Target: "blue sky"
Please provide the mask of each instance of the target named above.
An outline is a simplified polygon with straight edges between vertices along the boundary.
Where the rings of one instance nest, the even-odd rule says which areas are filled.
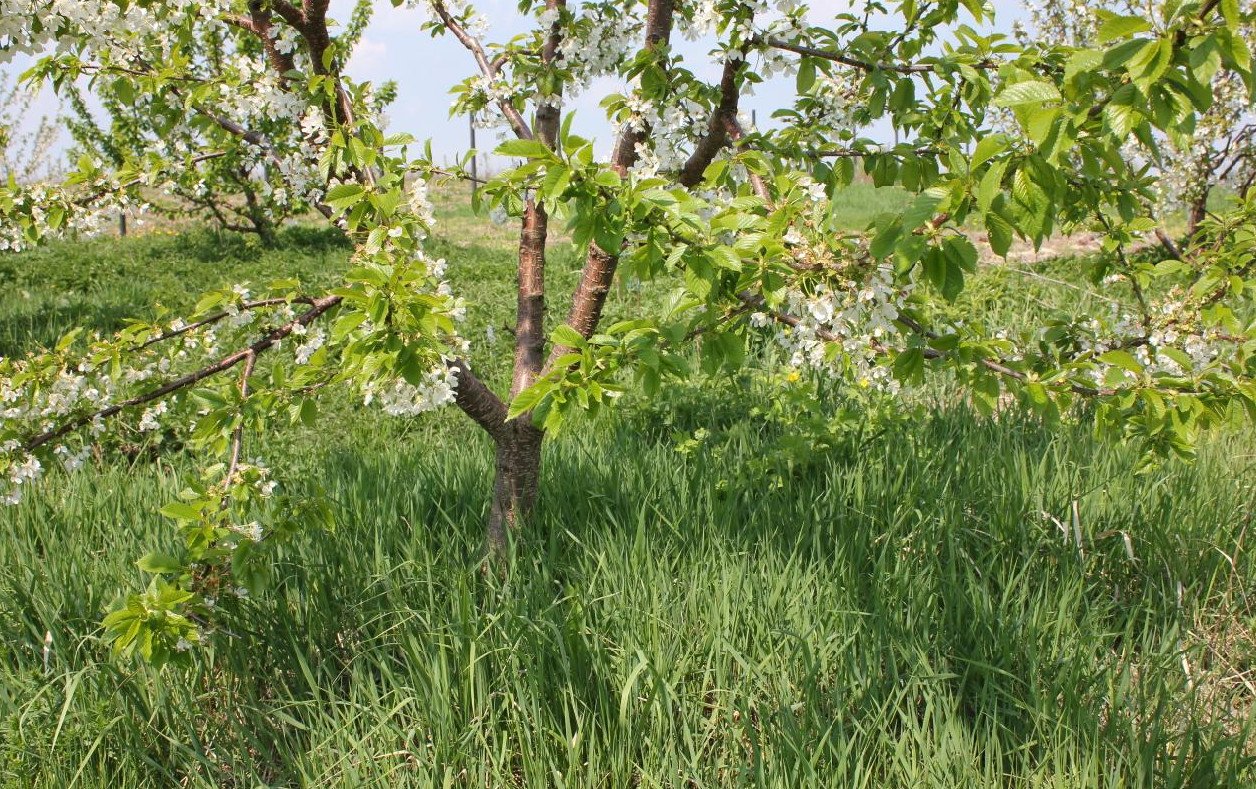
[[[474,72],[474,63],[462,45],[449,36],[434,38],[419,29],[425,13],[418,9],[394,8],[388,0],[378,0],[375,14],[347,68],[354,79],[375,81],[396,80],[399,96],[388,112],[391,130],[410,132],[420,139],[431,139],[436,159],[455,158],[468,148],[467,118],[449,118],[450,87]],[[623,90],[618,82],[605,78],[567,104],[566,110],[576,112],[575,129],[583,136],[596,140],[600,151],[608,150],[612,137],[599,103],[606,94]],[[487,39],[504,41],[530,26],[530,20],[520,17],[515,0],[478,0],[475,5],[492,23]],[[793,80],[780,78],[758,86],[755,95],[742,100],[743,109],[756,110],[760,125],[765,125],[773,108],[788,104],[792,97]],[[680,49],[694,73],[715,80],[719,68],[706,61],[706,44],[683,44]],[[1021,0],[994,0],[997,30],[1009,31],[1013,21],[1024,16]],[[812,0],[812,21],[817,24],[852,5],[844,0]],[[332,16],[347,21],[354,0],[332,0]],[[54,113],[57,104],[50,96],[42,96],[36,111]],[[479,149],[491,150],[495,145],[492,133],[479,131]],[[11,74],[29,65],[27,60],[0,67]],[[873,128],[864,132],[873,137],[884,136],[884,131]]]

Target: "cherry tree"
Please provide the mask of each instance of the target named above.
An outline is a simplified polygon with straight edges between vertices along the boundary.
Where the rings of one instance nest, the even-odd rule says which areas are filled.
[[[18,84],[10,77],[0,74],[0,178],[26,183],[53,178],[61,168],[54,153],[54,147],[60,131],[56,118],[50,117],[31,118],[32,110],[38,97],[38,91],[27,85]]]
[[[304,196],[292,192],[278,163],[300,147],[315,116],[304,116],[305,126],[288,114],[270,115],[266,105],[257,104],[250,115],[235,115],[233,119],[253,132],[265,136],[268,148],[280,155],[274,159],[255,150],[233,146],[222,148],[220,157],[203,158],[163,182],[161,194],[146,193],[145,211],[173,218],[190,217],[207,220],[224,230],[254,234],[269,246],[275,242],[276,229],[289,219],[312,211]],[[132,79],[88,69],[82,87],[70,81],[60,85],[72,111],[66,122],[75,144],[74,159],[85,155],[116,169],[154,154],[176,158],[213,148],[219,129],[207,118],[186,115],[182,106],[167,95],[140,92]],[[214,18],[199,20],[189,31],[196,39],[186,47],[190,59],[183,66],[184,76],[214,83],[224,68],[252,69],[269,67],[282,74],[295,68],[294,53],[300,43],[297,32],[289,27],[277,31],[269,47],[253,32],[251,19],[239,15],[226,17],[227,25]],[[338,45],[347,51],[357,43],[371,18],[373,4],[368,0],[359,0],[345,29],[337,32]],[[395,86],[388,82],[375,90],[372,114],[380,114],[395,94]]]
[[[340,387],[397,416],[456,406],[491,437],[497,453],[485,536],[492,552],[502,551],[536,505],[544,440],[573,415],[609,406],[631,385],[650,393],[681,378],[735,368],[757,344],[776,344],[794,370],[889,396],[931,374],[951,377],[987,412],[1014,397],[1048,418],[1092,418],[1100,432],[1141,443],[1149,453],[1189,455],[1199,431],[1247,418],[1256,406],[1247,302],[1256,254],[1256,199],[1208,221],[1177,260],[1157,261],[1131,253],[1131,245],[1155,227],[1155,177],[1124,149],[1128,135],[1186,134],[1213,105],[1212,76],[1224,67],[1252,90],[1250,55],[1237,31],[1252,19],[1231,0],[1167,3],[1149,28],[1139,17],[1110,18],[1104,42],[1087,46],[1019,44],[1008,36],[983,33],[993,10],[980,0],[871,2],[823,18],[796,0],[521,1],[530,31],[498,44],[486,40],[487,21],[462,0],[415,2],[416,29],[451,37],[465,49],[470,76],[456,86],[456,112],[477,112],[508,136],[496,152],[521,162],[480,189],[483,211],[512,217],[520,229],[510,387],[495,392],[470,368],[459,325],[468,307],[444,278],[451,261],[431,258],[423,244],[435,221],[428,184],[465,174],[437,167],[409,136],[385,132],[371,88],[344,75],[348,46],[333,35],[327,0],[76,3],[0,0],[0,52],[46,53],[30,77],[61,85],[90,73],[176,112],[203,133],[199,150],[149,149],[116,169],[88,159],[58,188],[35,192],[13,184],[0,189],[0,235],[17,245],[36,243],[146,189],[162,189],[210,158],[248,156],[274,167],[289,192],[312,205],[355,243],[342,283],[327,292],[309,292],[295,281],[230,286],[204,295],[190,314],[150,316],[107,338],[72,332],[46,352],[0,362],[0,494],[14,502],[50,468],[80,468],[94,443],[122,423],[147,432],[174,425],[199,452],[214,457],[164,511],[184,538],[179,555],[151,554],[139,561],[154,581],[104,622],[116,645],[158,662],[186,659],[236,597],[261,591],[274,544],[328,516],[325,502],[289,499],[267,468],[245,462],[243,446],[290,421],[317,424],[319,394]],[[1066,315],[1024,334],[991,324],[955,305],[979,255],[965,228],[982,226],[999,255],[1019,236],[1037,244],[1053,233],[1091,227],[1105,235],[1097,273],[1115,278],[1111,313]],[[857,168],[914,194],[903,210],[881,216],[866,232],[847,232],[834,222],[831,197],[851,183]],[[626,90],[605,100],[610,155],[574,133],[565,107],[597,78],[621,79]],[[546,285],[546,253],[555,223],[564,223],[583,263],[574,293],[559,305]],[[623,279],[675,290],[666,310],[603,322],[611,287]],[[794,98],[777,109],[778,129],[749,129],[741,98],[769,78],[793,80]],[[257,40],[215,71],[198,71],[200,29],[245,31]],[[259,124],[263,118],[301,128],[299,145],[277,145]],[[878,122],[891,124],[902,142],[884,147],[856,132]],[[1005,112],[1016,118],[1017,134],[996,129]]]
[[[1210,105],[1197,115],[1190,127],[1161,134],[1136,134],[1131,141],[1131,156],[1151,160],[1159,174],[1158,195],[1163,205],[1186,210],[1186,235],[1193,236],[1206,215],[1210,196],[1218,186],[1228,185],[1243,195],[1256,183],[1256,114],[1242,69],[1228,68],[1220,54],[1209,48],[1194,53],[1201,80],[1213,94]],[[1029,4],[1030,26],[1021,30],[1021,36],[1079,46],[1102,45],[1119,36],[1149,31],[1176,4],[1169,2],[1138,2],[1123,0],[1096,3],[1077,0],[1032,0]],[[1256,25],[1249,20],[1230,31],[1240,52],[1249,52],[1256,44]],[[1148,55],[1139,67],[1150,71],[1162,67],[1161,61]]]

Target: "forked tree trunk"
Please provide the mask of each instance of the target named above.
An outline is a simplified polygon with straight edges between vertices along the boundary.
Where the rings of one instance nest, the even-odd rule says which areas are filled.
[[[520,422],[509,422],[496,443],[495,475],[492,501],[487,524],[487,536],[490,550],[497,555],[505,554],[509,548],[512,530],[522,524],[533,513],[538,496],[543,436],[542,432],[531,425]]]

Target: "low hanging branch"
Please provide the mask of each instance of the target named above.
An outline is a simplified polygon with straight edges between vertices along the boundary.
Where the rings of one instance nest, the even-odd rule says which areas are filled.
[[[291,321],[274,329],[247,347],[223,357],[214,363],[179,377],[151,390],[94,412],[73,419],[55,428],[38,434],[22,443],[27,451],[33,450],[60,438],[99,419],[107,419],[129,408],[155,401],[230,369],[269,350],[299,327],[307,326],[343,301],[341,296],[325,296],[311,300],[310,309]]]

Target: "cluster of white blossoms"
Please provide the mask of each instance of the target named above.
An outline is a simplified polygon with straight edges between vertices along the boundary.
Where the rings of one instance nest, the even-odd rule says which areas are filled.
[[[650,101],[634,91],[625,102],[631,114],[625,128],[640,132],[648,132],[648,143],[636,144],[637,161],[633,169],[644,177],[651,177],[662,171],[676,170],[683,166],[694,143],[709,133],[708,123],[709,111],[692,98],[679,98],[667,105]]]
[[[0,486],[0,503],[11,506],[19,504],[22,499],[22,490],[24,485],[28,486],[38,480],[43,474],[44,469],[39,459],[33,455],[23,452],[16,441],[11,440],[0,446],[0,462],[7,461],[7,473],[4,478],[4,484]]]
[[[106,187],[108,180],[102,177],[88,187],[99,189],[99,197],[89,206],[71,204],[64,188],[45,183],[28,184],[9,193],[12,203],[7,212],[12,215],[26,217],[32,224],[30,228],[20,221],[0,221],[0,252],[19,252],[31,247],[42,238],[62,236],[94,236],[113,226],[119,212],[143,211],[144,203],[121,192],[109,191]]]
[[[318,349],[324,346],[326,339],[326,333],[320,328],[307,331],[303,325],[301,334],[304,334],[304,341],[294,350],[294,359],[297,364],[306,364]]]
[[[577,90],[586,88],[597,78],[614,74],[628,55],[639,43],[642,22],[638,13],[617,9],[613,11],[602,5],[592,5],[582,9],[575,16],[572,24],[566,27],[564,39],[559,44],[558,55],[564,67],[571,71],[571,87]],[[537,16],[543,28],[548,27],[553,21],[556,11],[544,10]]]
[[[1180,301],[1169,299],[1152,307],[1150,326],[1144,318],[1126,313],[1118,313],[1115,307],[1104,321],[1092,318],[1079,326],[1078,347],[1084,353],[1098,356],[1113,350],[1126,350],[1150,375],[1180,376],[1205,369],[1231,358],[1235,349],[1233,342],[1217,329],[1191,330],[1178,322],[1178,317],[1188,312],[1188,307]],[[1097,386],[1116,382],[1135,383],[1137,375],[1121,366],[1099,362],[1089,372],[1090,380]]]
[[[455,368],[442,363],[427,372],[422,382],[417,386],[399,378],[381,386],[373,382],[364,387],[364,404],[378,403],[385,413],[392,416],[411,416],[438,409],[454,402],[458,382]]]
[[[11,504],[20,502],[22,490],[39,478],[53,459],[69,473],[81,468],[97,445],[93,443],[106,429],[100,413],[144,391],[157,387],[180,369],[215,355],[220,342],[230,342],[233,348],[249,343],[256,323],[290,322],[296,315],[290,303],[263,307],[266,317],[253,320],[258,311],[245,305],[252,294],[244,286],[234,286],[217,325],[193,326],[181,319],[149,327],[146,332],[116,345],[108,341],[94,345],[74,363],[53,355],[26,359],[0,359],[0,499]],[[166,427],[182,429],[187,415],[174,416],[181,397],[177,394],[146,404],[132,424],[138,433],[156,437]],[[82,442],[71,434],[59,442],[47,442],[37,455],[24,449],[24,442],[40,434],[50,434],[75,421],[86,422]],[[304,337],[295,351],[301,363],[325,343],[324,329],[302,327],[292,333]],[[274,487],[265,468],[258,466],[254,475],[261,495],[269,495]],[[114,367],[115,352],[122,352],[126,361]]]
[[[410,182],[407,195],[410,211],[427,230],[431,230],[436,225],[435,209],[429,195],[429,189],[427,180],[421,177],[416,177]],[[440,274],[435,275],[438,279],[443,277],[443,266]]]
[[[882,265],[875,269],[864,283],[820,284],[806,291],[796,288],[788,291],[783,311],[797,318],[793,326],[779,322],[767,313],[758,312],[751,315],[751,325],[762,328],[775,327],[774,339],[789,355],[788,365],[797,368],[812,368],[847,377],[862,387],[869,387],[893,393],[900,388],[889,366],[883,363],[883,358],[893,339],[899,332],[895,323],[911,290],[910,286],[895,286],[892,266]]]
[[[160,417],[167,413],[169,406],[164,400],[146,409],[142,413],[138,428],[141,432],[153,432],[161,429]]]
[[[265,531],[258,521],[252,521],[244,524],[231,525],[230,530],[242,537],[255,543],[260,542],[265,538]]]
[[[97,409],[110,403],[114,390],[111,378],[85,375],[86,367],[78,371],[62,370],[39,385],[15,384],[12,378],[0,377],[0,434],[15,434],[14,426],[33,425],[42,430],[51,429],[59,418],[85,407]],[[25,450],[17,439],[9,438],[0,443],[0,503],[11,505],[21,503],[23,487],[28,488],[44,475],[44,466],[37,456]],[[68,472],[76,471],[84,465],[90,453],[90,446],[82,446],[76,451],[62,443],[53,449],[53,454]],[[100,424],[92,424],[93,432],[99,432]]]

